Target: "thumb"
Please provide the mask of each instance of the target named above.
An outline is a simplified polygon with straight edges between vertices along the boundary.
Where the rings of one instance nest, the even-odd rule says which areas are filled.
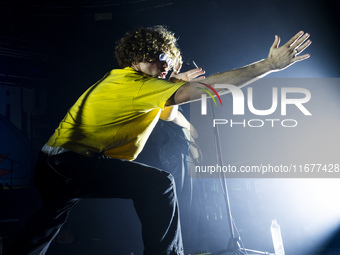
[[[177,75],[179,73],[182,67],[182,63],[180,61],[173,69],[173,70]]]
[[[275,35],[275,39],[271,47],[272,48],[278,48],[278,47],[280,43],[280,37],[277,35]]]

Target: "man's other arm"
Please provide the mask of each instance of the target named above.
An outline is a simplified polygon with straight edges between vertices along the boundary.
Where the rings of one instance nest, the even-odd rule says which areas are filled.
[[[299,61],[305,60],[311,56],[308,54],[297,56],[311,44],[311,40],[307,40],[310,34],[300,31],[285,44],[279,48],[280,37],[276,35],[274,42],[270,49],[268,58],[240,68],[212,75],[208,77],[204,80],[204,83],[214,87],[214,84],[231,84],[237,86],[242,87],[272,72],[280,71],[290,66]],[[204,85],[196,81],[191,81],[188,78],[189,75],[198,74],[202,74],[203,70],[199,68],[183,73],[173,73],[172,78],[185,80],[189,81],[179,88],[167,102],[167,105],[177,105],[193,101],[199,100],[204,92],[200,88],[205,88]],[[216,89],[219,94],[229,93],[224,89]]]

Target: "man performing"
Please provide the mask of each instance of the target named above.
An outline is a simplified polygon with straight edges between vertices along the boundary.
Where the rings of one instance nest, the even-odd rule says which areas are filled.
[[[200,67],[183,73],[179,72],[182,62],[174,34],[162,26],[147,28],[141,28],[126,34],[116,45],[116,57],[121,68],[112,70],[83,94],[69,110],[59,126],[43,148],[37,163],[35,175],[35,183],[42,197],[43,204],[28,223],[9,249],[7,255],[45,254],[51,242],[65,222],[70,209],[82,198],[90,197],[101,198],[125,198],[132,199],[137,213],[142,224],[142,233],[145,250],[143,255],[183,254],[183,248],[177,199],[175,185],[172,175],[167,172],[151,167],[133,162],[140,152],[153,129],[159,119],[178,121],[184,116],[177,115],[177,105],[200,99],[205,86],[196,81],[203,79],[204,72]],[[268,58],[238,69],[212,75],[206,78],[204,83],[214,87],[214,84],[233,84],[241,87],[272,72],[282,70],[296,62],[307,59],[310,55],[297,56],[310,45],[309,34],[300,31],[284,45],[279,47],[280,39],[277,35],[269,52]],[[168,70],[174,69],[170,76],[169,80],[165,80]],[[216,90],[222,94],[228,92]]]

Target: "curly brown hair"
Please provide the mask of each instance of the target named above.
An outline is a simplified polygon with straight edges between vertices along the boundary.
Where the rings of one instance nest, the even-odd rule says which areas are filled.
[[[125,36],[116,43],[115,51],[115,55],[117,59],[118,63],[121,68],[130,67],[134,64],[141,62],[150,62],[154,61],[158,59],[158,55],[163,52],[168,54],[172,58],[173,62],[172,66],[168,68],[175,67],[182,62],[182,58],[179,50],[177,47],[177,40],[174,36],[174,34],[165,27],[160,25],[157,26],[144,28],[139,28],[134,31],[125,33]]]

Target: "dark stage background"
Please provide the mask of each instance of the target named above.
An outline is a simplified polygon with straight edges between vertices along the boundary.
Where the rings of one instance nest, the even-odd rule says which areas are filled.
[[[192,60],[205,69],[208,75],[242,66],[266,58],[276,34],[280,35],[283,44],[300,30],[310,33],[313,43],[307,50],[311,58],[281,72],[271,74],[270,78],[340,78],[339,58],[338,7],[336,1],[222,0],[137,0],[133,1],[101,0],[54,1],[50,0],[23,1],[0,1],[0,185],[0,236],[5,247],[39,204],[39,197],[32,184],[32,177],[36,155],[63,117],[67,110],[83,92],[110,70],[118,67],[114,57],[115,42],[127,31],[140,26],[165,25],[175,32],[184,60],[183,71],[193,67]],[[281,225],[286,251],[288,255],[321,254],[340,254],[337,230],[340,218],[335,218],[331,226],[323,224],[325,215],[316,216],[310,213],[316,208],[327,205],[320,203],[328,197],[335,197],[328,210],[337,213],[337,198],[339,182],[336,178],[328,185],[327,194],[309,192],[302,187],[297,195],[289,187],[301,187],[306,184],[302,180],[254,179],[228,179],[232,211],[244,244],[247,248],[264,251],[273,252],[269,228],[272,219],[277,218]],[[68,221],[60,235],[52,244],[48,254],[142,254],[142,243],[139,222],[131,201],[103,199],[81,201],[72,211]],[[186,174],[175,172],[180,197],[186,255],[198,250],[216,251],[226,247],[229,239],[225,208],[219,181],[215,179],[192,179]],[[164,161],[147,155],[155,155],[150,143],[138,160],[164,168]],[[182,108],[184,114],[189,118],[190,106],[185,104]],[[313,206],[304,206],[304,202],[314,196]],[[298,212],[305,215],[305,221],[293,216]],[[322,148],[319,153],[326,153],[331,148]],[[281,202],[282,197],[294,202]],[[338,99],[336,87],[333,96]],[[313,185],[318,186],[319,182],[314,180]],[[157,144],[157,138],[150,141]],[[326,97],[323,102],[330,103]]]

